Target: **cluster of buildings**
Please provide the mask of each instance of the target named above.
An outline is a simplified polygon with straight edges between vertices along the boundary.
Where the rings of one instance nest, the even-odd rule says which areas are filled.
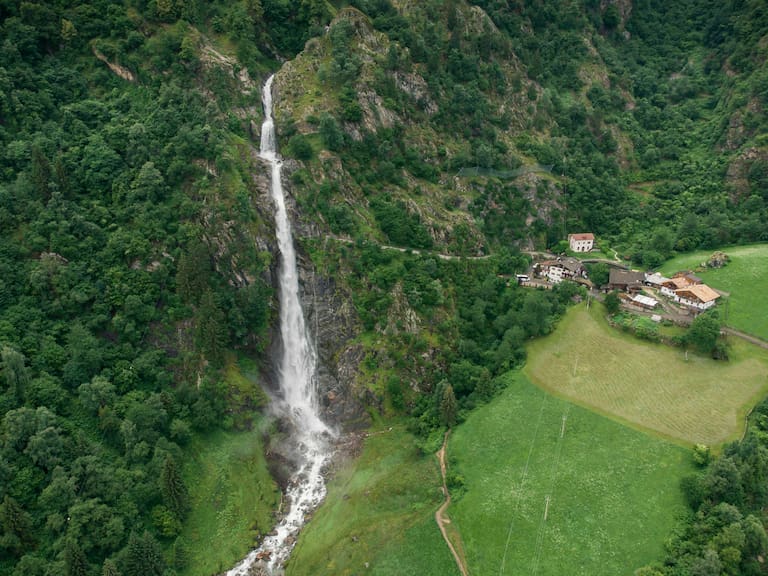
[[[690,273],[681,272],[669,279],[657,274],[650,275],[651,280],[648,284],[658,287],[661,293],[671,298],[676,302],[685,306],[699,310],[707,310],[716,304],[716,300],[721,297],[719,293],[702,282],[702,279]]]
[[[547,260],[536,265],[535,270],[536,274],[541,277],[545,277],[550,283],[556,284],[566,280],[576,281],[587,285],[591,287],[586,271],[581,261],[572,257],[559,257],[553,260]],[[572,252],[582,253],[591,251],[594,247],[595,238],[593,233],[581,233],[577,234],[569,234],[568,238],[569,248]]]
[[[648,273],[617,269],[610,269],[608,290],[619,290],[628,294],[633,303],[645,308],[655,308],[658,301],[640,293],[644,287],[652,287],[682,306],[698,311],[706,310],[715,305],[720,294],[702,282],[701,278],[690,273],[680,272],[671,278],[667,278],[658,273]]]
[[[658,273],[648,273],[612,267],[609,272],[608,284],[599,288],[606,290],[619,290],[624,301],[646,309],[654,309],[658,304],[658,300],[642,293],[644,288],[652,287],[679,304],[695,311],[707,310],[716,304],[720,294],[702,282],[701,278],[690,273],[682,272],[676,274],[671,278],[667,278]],[[535,265],[534,270],[537,276],[546,278],[550,283],[555,284],[568,280],[584,284],[591,288],[592,284],[587,277],[587,273],[581,261],[572,257],[559,257],[553,260],[548,260]],[[595,238],[592,233],[569,234],[568,239],[569,248],[572,252],[579,253],[589,252],[594,248]]]

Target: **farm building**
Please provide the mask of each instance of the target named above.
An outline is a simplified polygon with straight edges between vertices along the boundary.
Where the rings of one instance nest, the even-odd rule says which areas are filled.
[[[577,277],[585,277],[584,267],[580,261],[574,258],[559,258],[555,260],[546,261],[542,263],[541,268],[544,275],[553,283],[558,283],[565,279],[573,279]]]
[[[594,235],[591,233],[580,233],[576,234],[568,234],[568,241],[570,250],[574,252],[587,252],[592,250],[594,246]]]
[[[646,273],[645,278],[645,284],[652,287],[661,288],[662,284],[670,279],[666,277],[657,272],[650,274]]]
[[[637,305],[647,309],[654,309],[658,305],[658,301],[648,296],[641,294],[637,294],[632,297],[632,302]]]
[[[674,277],[683,278],[687,279],[692,285],[701,284],[703,283],[703,279],[699,277],[690,272],[679,272],[674,275]]]
[[[642,287],[645,277],[643,272],[626,270],[615,268],[611,268],[609,272],[609,288],[613,290],[620,290],[624,291],[633,290],[638,290]]]
[[[716,300],[721,296],[715,290],[704,284],[696,284],[676,290],[674,294],[674,300],[686,306],[701,310],[705,310],[715,305]]]
[[[674,297],[677,290],[701,284],[701,280],[695,276],[689,275],[677,275],[672,278],[668,279],[661,284],[661,293],[670,297]]]

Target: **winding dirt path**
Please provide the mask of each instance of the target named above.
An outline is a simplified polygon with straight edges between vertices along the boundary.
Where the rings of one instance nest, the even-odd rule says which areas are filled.
[[[758,337],[740,331],[733,328],[728,327],[724,327],[720,330],[723,332],[745,340],[764,349],[768,349],[768,342]]]
[[[419,255],[432,256],[444,260],[485,260],[491,257],[489,254],[476,256],[466,256],[440,253],[432,250],[428,250],[373,243],[383,250],[391,250],[406,253],[410,253]],[[325,237],[347,244],[353,244],[357,241],[351,238],[330,234]]]
[[[453,556],[462,576],[469,576],[469,572],[467,568],[462,544],[459,536],[456,533],[457,545],[455,548],[446,530],[446,525],[450,524],[450,520],[445,512],[451,501],[450,493],[447,488],[446,479],[446,470],[445,455],[448,437],[450,433],[449,429],[445,434],[443,443],[436,455],[438,459],[440,467],[442,479],[442,489],[445,499],[444,503],[440,507],[435,513],[435,519],[443,537]]]

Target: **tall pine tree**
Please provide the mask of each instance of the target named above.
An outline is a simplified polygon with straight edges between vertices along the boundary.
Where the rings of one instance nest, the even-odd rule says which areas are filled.
[[[443,390],[442,397],[440,403],[440,411],[441,423],[447,427],[451,427],[456,423],[457,411],[457,403],[452,386],[449,383]]]
[[[77,543],[71,540],[67,542],[64,553],[65,567],[65,572],[66,576],[88,576],[89,572],[89,567],[86,555]]]
[[[167,455],[163,463],[160,478],[160,488],[166,507],[175,514],[178,519],[183,519],[188,509],[188,493],[180,474],[176,463],[172,455]]]
[[[144,531],[143,536],[139,537],[134,533],[131,534],[127,547],[125,559],[125,576],[162,576],[165,568],[161,550],[159,545],[149,532]]]
[[[102,576],[121,576],[121,574],[113,561],[109,559],[106,559],[103,564],[102,572]]]
[[[217,365],[221,363],[228,341],[228,336],[225,317],[223,311],[218,307],[213,294],[210,290],[206,290],[201,299],[197,323],[197,342],[208,360]]]
[[[0,549],[4,549],[8,550],[12,553],[21,554],[31,546],[32,542],[32,522],[30,516],[21,506],[16,500],[6,494],[0,507]]]

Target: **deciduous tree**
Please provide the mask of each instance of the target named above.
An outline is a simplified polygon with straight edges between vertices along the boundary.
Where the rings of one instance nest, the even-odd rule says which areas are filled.
[[[712,312],[701,314],[695,318],[686,335],[686,340],[695,348],[704,353],[709,354],[714,351],[719,337],[721,324],[717,315]]]
[[[3,377],[8,387],[19,402],[23,397],[25,388],[29,382],[29,374],[25,364],[25,356],[8,346],[4,346],[0,355],[2,359]]]
[[[617,291],[612,291],[605,295],[604,303],[607,311],[610,315],[614,315],[619,311],[620,305],[620,300],[619,295]]]

